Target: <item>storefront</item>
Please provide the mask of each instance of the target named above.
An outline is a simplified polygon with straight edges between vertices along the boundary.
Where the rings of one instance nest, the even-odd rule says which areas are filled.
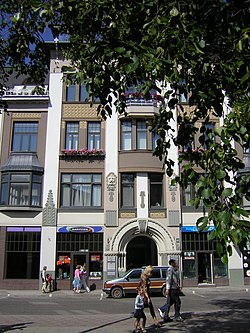
[[[217,241],[216,239],[212,240],[208,240],[208,235],[212,228],[205,232],[198,232],[197,227],[193,226],[185,226],[181,228],[182,232],[182,240],[183,262],[183,282],[184,286],[207,285],[228,285],[228,269],[227,265],[223,264],[219,256],[216,251]]]
[[[56,278],[62,289],[66,289],[70,288],[76,266],[86,264],[86,268],[88,273],[88,279],[97,281],[102,279],[102,273],[103,269],[102,265],[103,261],[103,227],[99,226],[78,226],[76,227],[68,226],[58,228],[57,233],[57,250],[56,273]]]

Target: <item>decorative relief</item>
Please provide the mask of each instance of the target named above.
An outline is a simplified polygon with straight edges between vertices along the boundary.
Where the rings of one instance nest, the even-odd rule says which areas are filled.
[[[112,172],[108,174],[106,178],[107,189],[109,193],[109,201],[112,202],[114,201],[114,194],[116,189],[117,181],[117,176]]]
[[[88,104],[82,104],[78,103],[80,104],[64,104],[63,107],[63,117],[66,118],[76,118],[97,119],[101,119],[101,117],[99,116],[97,116],[97,109],[98,105],[93,105],[92,107]]]
[[[85,121],[80,121],[80,129],[86,129],[87,127],[87,122]]]
[[[12,118],[23,118],[21,119],[26,118],[34,118],[39,119],[41,118],[41,114],[40,112],[34,113],[25,113],[17,112],[13,112],[12,114]]]
[[[172,202],[175,202],[176,198],[177,187],[176,185],[172,185],[172,180],[177,176],[175,175],[176,174],[172,175],[173,176],[169,178],[169,189],[171,196]]]
[[[131,212],[122,212],[121,214],[120,212],[120,217],[123,218],[135,218],[136,214],[135,216],[135,213]]]
[[[42,223],[43,226],[56,226],[56,210],[55,205],[53,199],[53,195],[52,190],[49,190],[46,205],[45,203],[45,208],[43,208],[43,212]]]
[[[140,234],[145,234],[147,232],[148,226],[148,220],[146,219],[138,219],[138,230]]]
[[[165,212],[152,212],[151,214],[150,212],[150,217],[153,218],[165,218],[166,216]]]
[[[65,129],[66,127],[66,122],[64,121],[62,121],[61,125],[62,129]]]

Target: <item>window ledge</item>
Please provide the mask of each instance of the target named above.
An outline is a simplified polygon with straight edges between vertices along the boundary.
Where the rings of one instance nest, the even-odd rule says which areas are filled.
[[[42,207],[38,207],[24,206],[0,206],[0,211],[37,211],[41,212],[42,211]]]

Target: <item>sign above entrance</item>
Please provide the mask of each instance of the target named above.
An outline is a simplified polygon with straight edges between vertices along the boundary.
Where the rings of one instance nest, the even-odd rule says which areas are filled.
[[[62,233],[99,233],[103,232],[103,227],[101,226],[65,226],[63,227],[59,227],[57,231],[57,232]]]
[[[181,229],[182,232],[198,232],[198,228],[195,226],[182,226]],[[203,230],[203,232],[208,232],[214,230],[215,228],[214,226],[210,226],[207,230]]]

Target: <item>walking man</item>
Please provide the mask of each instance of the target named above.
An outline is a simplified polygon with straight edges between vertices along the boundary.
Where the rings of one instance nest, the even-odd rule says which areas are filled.
[[[172,321],[169,316],[169,311],[171,306],[174,304],[175,313],[174,316],[173,321],[179,322],[183,321],[183,319],[180,314],[181,302],[179,295],[180,290],[181,290],[180,286],[180,282],[178,270],[178,265],[175,259],[170,259],[169,263],[170,267],[168,269],[166,276],[166,298],[167,298],[166,302],[163,306],[158,309],[160,315],[164,320],[164,322]]]

